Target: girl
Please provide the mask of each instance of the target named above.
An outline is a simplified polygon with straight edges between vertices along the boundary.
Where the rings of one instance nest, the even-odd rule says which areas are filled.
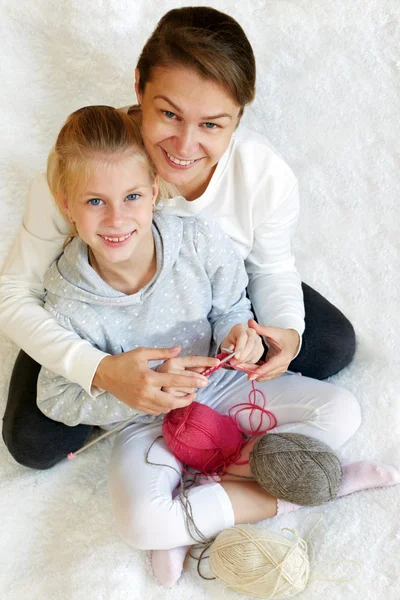
[[[291,250],[291,241],[299,214],[297,181],[289,168],[264,138],[239,127],[244,108],[253,100],[255,92],[255,63],[252,49],[241,27],[229,16],[207,7],[188,7],[170,11],[162,19],[143,49],[136,69],[136,92],[140,105],[145,146],[157,169],[165,181],[175,184],[178,195],[166,203],[165,212],[182,216],[201,216],[213,218],[231,238],[245,261],[249,278],[248,293],[259,323],[250,325],[270,343],[267,363],[258,369],[258,381],[276,378],[288,368],[316,378],[324,378],[337,372],[350,361],[354,351],[354,330],[343,315],[307,286],[303,286],[306,308],[307,328],[304,336],[304,311],[302,287]],[[113,356],[100,350],[75,332],[66,333],[42,307],[44,272],[60,253],[69,228],[55,211],[44,178],[39,178],[33,186],[20,236],[5,265],[1,281],[0,325],[5,332],[36,361],[21,353],[15,365],[4,422],[3,435],[8,448],[18,462],[34,468],[48,468],[65,456],[69,448],[83,444],[90,432],[90,427],[81,425],[67,428],[43,417],[36,407],[36,378],[41,364],[80,386],[92,397],[105,389],[130,407],[152,414],[164,412],[181,404],[165,389],[171,388],[171,375],[150,370],[148,360],[173,358],[178,350],[141,348]],[[185,377],[187,390],[196,389],[203,382],[195,373]],[[177,375],[177,386],[185,382]]]
[[[151,363],[151,368],[170,375],[176,384],[167,391],[180,402],[180,394],[189,392],[180,382],[190,378],[191,370],[217,365],[218,360],[207,357],[223,345],[241,349],[237,359],[253,366],[263,352],[262,340],[256,333],[246,293],[247,277],[242,260],[229,239],[216,225],[191,217],[181,218],[155,211],[158,183],[154,167],[143,147],[139,127],[127,114],[108,107],[87,107],[72,114],[62,129],[48,163],[48,180],[57,205],[68,217],[73,228],[63,254],[45,273],[45,309],[56,318],[65,330],[74,331],[104,352],[117,355],[143,345],[155,348],[173,343],[179,345],[181,357]],[[118,529],[125,540],[136,548],[153,549],[153,569],[160,582],[170,586],[180,575],[187,547],[196,540],[186,526],[185,510],[175,492],[182,468],[162,441],[155,439],[160,436],[162,417],[141,412],[133,424],[122,429],[116,436],[110,467],[110,491]],[[268,405],[277,418],[278,427],[272,431],[295,431],[313,436],[336,448],[345,442],[360,425],[360,411],[356,399],[346,390],[313,379],[285,374],[280,378],[258,384],[268,398]],[[255,522],[298,507],[274,498],[253,481],[236,481],[225,475],[219,482],[213,481],[190,489],[189,496],[194,522],[204,536],[211,537],[235,523]],[[136,411],[105,390],[90,397],[81,386],[42,367],[38,381],[38,405],[45,415],[68,426],[87,424],[106,428],[133,415]],[[218,370],[197,395],[197,400],[225,414],[235,404],[246,400],[249,389],[247,377],[243,372]],[[366,487],[390,485],[398,481],[398,473],[389,467],[362,463],[345,467],[345,483],[340,495]],[[163,468],[146,463],[146,453],[154,440],[149,461],[172,467]],[[241,413],[240,424],[249,428],[249,414]],[[242,457],[249,455],[251,441],[242,450]]]

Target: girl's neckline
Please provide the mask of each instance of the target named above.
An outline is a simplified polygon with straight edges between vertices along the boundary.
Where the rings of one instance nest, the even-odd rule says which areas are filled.
[[[144,290],[154,279],[157,274],[159,263],[156,240],[153,232],[154,251],[149,269],[145,275],[139,278],[137,285],[133,285],[134,289],[128,290],[121,289],[122,285],[122,280],[120,285],[115,286],[114,283],[105,278],[93,252],[89,245],[87,248],[87,258],[88,264],[102,281],[108,286],[114,290],[128,296],[134,296]]]

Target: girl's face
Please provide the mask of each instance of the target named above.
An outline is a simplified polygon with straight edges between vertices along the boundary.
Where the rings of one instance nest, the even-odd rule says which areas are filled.
[[[153,182],[146,167],[132,156],[116,158],[110,157],[109,161],[93,161],[93,168],[87,184],[80,190],[72,202],[66,202],[66,212],[72,222],[74,222],[79,235],[91,249],[98,263],[121,263],[140,256],[154,246],[152,232],[152,216],[158,189],[157,182]]]
[[[220,84],[201,77],[192,70],[178,67],[153,68],[152,80],[147,82],[143,95],[138,91],[138,69],[136,73],[136,93],[142,108],[142,134],[146,148],[154,163],[160,176],[166,181],[174,184],[187,199],[192,200],[202,194],[206,188],[218,162],[227,148],[239,119],[240,108]]]

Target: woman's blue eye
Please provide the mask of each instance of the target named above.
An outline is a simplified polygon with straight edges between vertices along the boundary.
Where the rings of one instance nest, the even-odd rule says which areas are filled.
[[[89,203],[94,206],[97,206],[104,202],[101,199],[97,198],[93,198],[89,200]]]
[[[133,193],[128,195],[127,196],[126,198],[131,201],[134,200],[136,200],[141,196],[137,193]]]
[[[163,111],[164,115],[171,119],[175,117],[176,116],[175,113],[174,113],[170,111]]]
[[[206,128],[210,129],[214,129],[218,127],[219,126],[215,124],[210,122],[207,122],[203,124],[207,127]]]

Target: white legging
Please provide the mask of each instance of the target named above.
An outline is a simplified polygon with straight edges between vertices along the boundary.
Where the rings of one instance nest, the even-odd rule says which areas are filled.
[[[180,466],[161,438],[154,443],[149,456],[150,462],[173,466],[175,470],[170,468],[150,465],[145,462],[146,453],[154,439],[161,435],[160,421],[150,424],[131,424],[116,435],[110,463],[110,493],[118,531],[124,540],[137,549],[166,549],[192,544],[196,542],[187,529],[184,509],[179,498],[174,498],[173,493],[180,480]],[[269,433],[284,432],[297,432],[319,439],[335,449],[345,443],[354,433],[360,425],[360,407],[353,394],[346,390],[328,383],[290,374],[286,374],[277,379],[256,385],[266,396],[268,409],[275,414],[278,426]],[[235,524],[233,510],[227,493],[219,483],[212,482],[206,485],[200,485],[189,490],[189,496],[194,522],[205,537],[214,537],[222,530]],[[211,383],[200,399],[222,414],[226,414],[231,406],[241,402],[247,402],[250,385],[244,373],[226,373],[224,386],[220,381],[217,390]],[[243,427],[249,427],[248,415],[243,411],[238,418]]]

